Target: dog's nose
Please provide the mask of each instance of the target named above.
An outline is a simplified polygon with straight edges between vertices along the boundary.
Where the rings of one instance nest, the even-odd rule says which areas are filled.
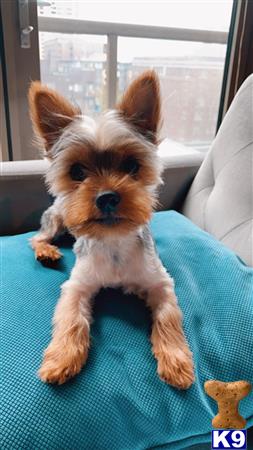
[[[115,211],[117,207],[120,202],[121,198],[119,193],[111,191],[106,191],[98,194],[96,198],[96,205],[100,211],[104,214],[109,214],[115,212]]]

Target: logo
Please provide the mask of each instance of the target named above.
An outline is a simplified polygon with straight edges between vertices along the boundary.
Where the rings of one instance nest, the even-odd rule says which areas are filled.
[[[215,380],[210,380],[205,382],[204,387],[206,392],[211,398],[217,402],[218,408],[218,413],[212,420],[212,425],[214,429],[212,432],[212,449],[247,449],[247,442],[246,419],[239,414],[239,402],[251,392],[252,387],[250,383],[244,380],[233,382],[223,382]]]
[[[244,430],[212,430],[212,449],[241,449],[246,450],[247,448],[247,430],[243,429]]]

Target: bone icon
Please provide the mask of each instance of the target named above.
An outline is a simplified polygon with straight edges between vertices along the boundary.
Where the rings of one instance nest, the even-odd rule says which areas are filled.
[[[204,387],[206,393],[217,402],[218,406],[218,414],[213,418],[212,423],[213,428],[218,429],[241,429],[245,428],[246,424],[246,420],[240,415],[238,409],[240,400],[247,396],[250,392],[252,387],[249,382],[245,381],[227,382],[229,383],[214,380],[210,380],[205,382]]]

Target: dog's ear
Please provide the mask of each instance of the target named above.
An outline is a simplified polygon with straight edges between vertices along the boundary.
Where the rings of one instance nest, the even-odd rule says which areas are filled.
[[[156,142],[156,135],[160,125],[161,106],[160,95],[160,89],[158,77],[153,69],[143,73],[132,82],[125,92],[121,101],[117,106],[117,108],[124,116],[128,120],[136,127],[139,132],[143,134],[153,142]]]
[[[42,84],[38,81],[36,81],[31,84],[28,95],[30,114],[35,133],[41,138],[46,149],[49,150],[52,146],[55,143],[66,126],[70,124],[76,115],[80,114],[80,110],[74,106],[63,97],[53,90]]]

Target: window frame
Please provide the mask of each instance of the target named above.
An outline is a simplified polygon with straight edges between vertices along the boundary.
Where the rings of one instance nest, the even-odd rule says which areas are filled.
[[[227,51],[225,63],[221,97],[218,119],[217,126],[217,132],[226,113],[229,108],[236,93],[244,81],[253,71],[253,61],[251,56],[253,51],[253,4],[252,0],[234,0],[233,5],[228,41]]]
[[[10,131],[7,125],[10,122],[5,118],[9,116],[8,105],[8,98],[6,94],[6,73],[4,65],[4,55],[3,38],[3,34],[1,26],[0,28],[0,60],[2,68],[2,72],[0,69],[0,135],[1,139],[0,146],[0,161],[8,161],[10,158],[12,161],[12,148],[11,144]],[[0,22],[1,24],[1,17]]]
[[[33,135],[31,123],[28,112],[27,97],[27,93],[29,85],[32,80],[40,79],[40,70],[37,15],[37,1],[28,1],[29,23],[34,29],[30,36],[31,43],[30,48],[21,48],[21,36],[19,22],[19,3],[23,0],[12,1],[4,0],[0,0],[1,18],[0,28],[2,28],[3,39],[2,58],[2,71],[4,86],[4,94],[7,104],[5,111],[9,111],[6,115],[6,128],[10,135],[11,145],[8,141],[8,160],[38,159],[38,156],[31,145]]]

